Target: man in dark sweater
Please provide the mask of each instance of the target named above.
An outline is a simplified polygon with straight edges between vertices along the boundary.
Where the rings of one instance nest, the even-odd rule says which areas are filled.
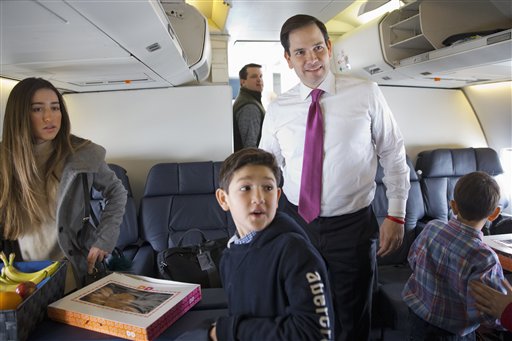
[[[240,85],[240,91],[233,105],[233,123],[234,145],[234,152],[246,147],[257,147],[259,143],[261,135],[261,131],[265,110],[262,105],[261,98],[263,87],[263,76],[261,70],[261,65],[251,63],[246,65],[239,71]]]
[[[221,278],[228,297],[228,316],[218,318],[209,331],[210,340],[331,340],[334,336],[334,317],[327,271],[324,261],[301,228],[293,219],[281,212],[276,212],[281,190],[278,186],[280,178],[280,173],[273,155],[258,148],[246,148],[228,157],[224,162],[220,171],[217,199],[223,209],[231,212],[238,232],[228,241],[228,248],[224,251],[220,265]]]

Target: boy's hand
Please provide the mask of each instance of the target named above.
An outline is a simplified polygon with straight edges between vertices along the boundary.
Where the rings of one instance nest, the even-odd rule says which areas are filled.
[[[376,256],[385,256],[393,252],[398,249],[401,245],[403,241],[404,233],[404,225],[392,221],[388,219],[384,219],[384,220],[380,227],[379,245],[379,249]]]
[[[210,329],[209,332],[209,336],[210,340],[215,341],[217,341],[216,330],[216,326],[217,325],[213,324]]]
[[[505,279],[501,281],[507,290],[507,294],[504,294],[486,285],[479,281],[471,281],[470,286],[472,290],[473,295],[476,300],[476,306],[480,311],[500,319],[503,311],[507,306],[508,304],[512,303],[512,287],[508,281]]]

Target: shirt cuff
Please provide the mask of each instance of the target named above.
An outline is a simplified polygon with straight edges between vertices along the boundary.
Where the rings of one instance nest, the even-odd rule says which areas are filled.
[[[405,214],[406,210],[405,211],[406,205],[406,200],[400,199],[389,199],[388,206],[388,215],[395,217],[405,218]]]

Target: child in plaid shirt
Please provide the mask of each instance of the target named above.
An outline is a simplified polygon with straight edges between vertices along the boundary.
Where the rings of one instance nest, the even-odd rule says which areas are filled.
[[[500,194],[499,186],[491,176],[482,172],[474,172],[459,178],[454,190],[454,199],[449,203],[456,217],[446,222],[437,219],[429,222],[414,242],[409,253],[408,260],[413,272],[406,284],[402,293],[402,298],[409,307],[410,315],[410,325],[409,340],[441,339],[446,340],[476,340],[475,330],[482,324],[496,325],[495,317],[480,313],[477,309],[474,298],[470,293],[468,285],[471,280],[479,280],[505,293],[502,283],[503,272],[496,253],[483,242],[481,230],[487,220],[493,221],[500,212],[498,205]]]

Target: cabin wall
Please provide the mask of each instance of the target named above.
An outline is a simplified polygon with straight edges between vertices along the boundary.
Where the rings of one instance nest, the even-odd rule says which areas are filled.
[[[498,151],[498,152],[506,148],[512,148],[512,82],[502,82],[500,83],[486,84],[470,86],[463,89],[464,92],[475,111],[478,117],[484,131],[490,147]]]
[[[232,152],[232,127],[231,88],[227,86],[196,86],[167,89],[74,94],[65,95],[72,122],[73,133],[86,137],[106,147],[108,161],[119,164],[127,169],[136,199],[141,198],[147,173],[151,166],[159,162],[182,162],[211,160],[215,161],[222,160]],[[446,147],[479,147],[488,146],[478,121],[469,103],[461,90],[390,87],[381,87],[399,125],[403,135],[408,155],[415,161],[417,154],[423,150]]]
[[[503,194],[508,197],[511,202],[505,212],[512,215],[512,82],[503,82],[499,83],[476,85],[467,87],[463,89],[469,101],[475,110],[487,139],[490,147],[494,149],[499,153],[504,172],[501,185]]]
[[[501,83],[473,86],[463,89],[412,88],[381,86],[382,91],[391,109],[403,135],[407,153],[415,164],[419,151],[442,148],[491,147],[499,153],[504,170],[504,174],[496,178],[502,188],[502,195],[511,200],[512,186],[512,139],[511,135],[512,125],[511,109],[512,83],[508,82],[505,84]],[[512,214],[512,204],[503,211],[508,214]]]
[[[462,91],[457,89],[417,88],[385,86],[380,86],[382,91],[398,124],[403,136],[407,153],[414,163],[419,152],[432,149],[444,148],[487,147],[488,145],[479,122],[470,104]]]
[[[72,123],[72,133],[87,138],[107,148],[107,161],[121,165],[127,170],[134,195],[137,201],[142,197],[146,177],[149,170],[154,164],[161,162],[182,162],[212,160],[224,160],[232,151],[232,122],[231,87],[226,86],[197,86],[162,89],[70,94],[64,95]]]
[[[3,121],[5,110],[6,105],[8,97],[12,89],[17,83],[17,81],[9,80],[11,79],[0,78],[0,140],[1,142],[3,131]]]

